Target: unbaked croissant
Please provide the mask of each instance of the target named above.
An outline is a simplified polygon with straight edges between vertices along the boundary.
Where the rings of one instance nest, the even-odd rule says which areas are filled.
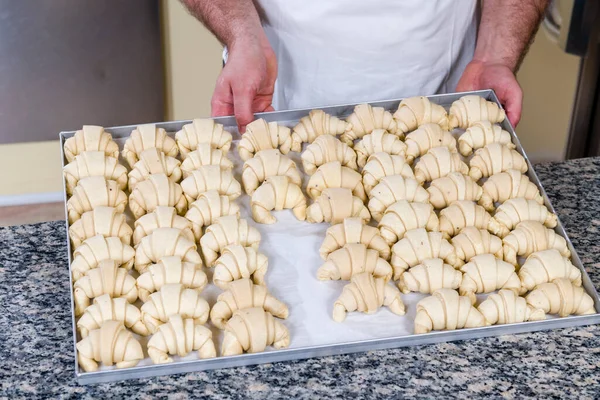
[[[508,230],[512,230],[517,224],[523,221],[537,221],[542,223],[549,228],[553,228],[557,226],[558,220],[557,216],[549,211],[545,206],[538,203],[534,200],[528,200],[524,198],[514,198],[506,201],[500,206],[497,209],[494,218],[501,224],[505,226]]]
[[[439,231],[439,220],[433,208],[430,204],[410,202],[403,200],[399,200],[388,207],[380,221],[378,227],[382,236],[390,246],[399,240],[403,238],[406,232],[415,229],[424,228],[430,231]]]
[[[302,153],[301,157],[304,170],[308,175],[314,174],[317,168],[326,163],[333,161],[340,161],[342,165],[357,170],[358,168],[356,161],[356,153],[352,148],[335,137],[330,135],[323,135],[316,138]]]
[[[593,299],[588,295],[583,287],[573,285],[569,279],[564,278],[560,278],[547,283],[543,283],[538,286],[526,296],[527,303],[533,307],[541,309],[545,312],[551,314],[557,314],[561,317],[565,317],[572,314],[581,315],[595,314],[596,312]]]
[[[310,178],[307,185],[307,194],[313,199],[319,197],[324,189],[329,188],[346,188],[352,190],[353,195],[360,198],[363,202],[367,199],[362,182],[362,177],[360,173],[350,168],[342,166],[339,161],[332,161],[320,166],[314,174]]]
[[[448,148],[452,152],[456,152],[456,139],[448,131],[443,129],[437,124],[428,123],[422,125],[417,129],[406,136],[405,142],[407,146],[406,155],[407,162],[412,163],[414,159],[427,153],[429,149],[442,146]]]
[[[255,190],[268,178],[272,176],[287,176],[294,183],[299,186],[301,185],[301,175],[295,163],[288,156],[282,155],[278,149],[266,149],[258,152],[250,159],[243,164],[242,180],[245,190],[248,195],[252,195]]]
[[[72,162],[76,156],[86,151],[103,151],[105,155],[118,159],[119,153],[119,148],[117,143],[112,139],[112,135],[106,132],[103,127],[98,126],[84,125],[82,129],[77,131],[76,132],[73,137],[66,139],[64,146],[64,153],[68,163]]]
[[[339,137],[343,142],[352,147],[354,139],[359,139],[366,135],[371,133],[376,129],[383,129],[393,134],[397,133],[397,124],[390,112],[381,107],[373,107],[368,104],[360,104],[355,107],[353,112],[347,119],[348,124],[344,133]]]
[[[198,351],[198,355],[200,359],[204,359],[216,357],[216,351],[212,336],[210,329],[198,324],[191,318],[184,318],[180,315],[174,315],[169,318],[168,322],[159,326],[157,331],[150,339],[147,345],[148,353],[154,364],[172,363],[173,359],[168,355],[178,355],[182,357],[187,355],[192,351]]]
[[[462,273],[439,258],[425,259],[421,264],[412,267],[401,275],[397,284],[399,289],[404,293],[417,292],[430,294],[439,289],[445,288],[450,289],[458,289],[461,283],[462,277]]]
[[[187,201],[179,184],[169,180],[167,176],[163,174],[149,175],[147,180],[138,183],[129,197],[129,207],[133,214],[135,219],[139,219],[145,214],[153,212],[158,206],[174,207],[179,215],[183,215],[187,209]]]
[[[66,186],[65,184],[67,194],[70,196],[80,180],[87,177],[94,176],[104,177],[105,179],[115,181],[120,189],[123,190],[127,187],[127,169],[123,166],[119,164],[116,158],[105,156],[104,152],[100,151],[85,151],[75,157],[73,161],[66,165],[63,170]]]
[[[278,122],[271,122],[267,123],[264,119],[258,119],[248,124],[246,128],[246,132],[238,144],[238,151],[241,158],[245,161],[253,157],[256,152],[267,149],[275,149],[279,148],[283,154],[287,154],[291,146],[291,131],[288,127],[276,124]]]
[[[362,170],[364,188],[367,194],[379,183],[382,178],[393,175],[400,175],[406,178],[415,178],[413,170],[403,157],[395,155],[391,155],[385,152],[377,152],[368,157],[366,165],[365,165]]]
[[[509,132],[504,130],[498,125],[493,124],[489,121],[477,121],[470,125],[470,126],[458,139],[459,152],[466,157],[472,154],[473,150],[476,150],[482,148],[491,143],[500,143],[512,149],[516,147],[512,142],[511,136]]]
[[[235,179],[231,170],[227,169],[223,169],[219,166],[215,165],[207,165],[191,172],[191,174],[181,182],[181,187],[188,202],[191,203],[198,199],[199,195],[210,190],[217,190],[220,195],[224,195],[233,200],[240,196],[242,191],[240,183]]]
[[[441,106],[432,102],[426,97],[412,97],[402,100],[397,110],[393,115],[398,124],[398,130],[403,133],[406,133],[414,130],[423,124],[434,123],[438,125],[444,130],[448,130],[448,116],[446,110]]]
[[[326,261],[317,271],[317,278],[320,280],[350,280],[351,277],[362,272],[366,272],[378,278],[382,278],[389,282],[392,276],[392,268],[388,262],[381,258],[376,250],[368,249],[366,245],[358,243],[359,244],[347,244],[343,247],[333,252],[328,255]]]
[[[486,229],[491,233],[501,238],[508,234],[508,230],[505,226],[501,224],[482,207],[476,204],[472,201],[465,200],[461,200],[453,203],[448,207],[440,211],[440,231],[448,238],[458,235],[465,227],[472,226],[481,229]]]
[[[357,155],[357,163],[360,168],[364,167],[369,156],[378,152],[386,152],[392,155],[406,156],[407,145],[399,139],[396,135],[388,133],[382,129],[375,129],[371,134],[366,135],[355,145],[354,149]]]
[[[415,177],[421,183],[443,177],[452,172],[458,172],[464,174],[468,174],[469,170],[468,166],[461,159],[459,154],[455,152],[450,152],[447,147],[434,147],[421,157],[414,167]]]
[[[116,182],[111,180],[107,180],[103,177],[99,176],[93,176],[91,177],[83,178],[74,189],[73,194],[67,201],[67,208],[69,223],[72,224],[80,218],[86,212],[91,211],[100,206],[113,207],[120,213],[124,212],[127,201],[127,196],[118,186]]]
[[[370,221],[371,216],[368,210],[365,206],[360,198],[353,196],[351,189],[341,188],[326,188],[321,194],[307,209],[307,221],[310,223],[317,223],[326,222],[332,224],[337,224],[341,222],[346,218],[354,217],[358,217],[366,223]]]
[[[472,178],[459,172],[452,172],[444,177],[438,178],[432,181],[427,191],[429,192],[429,200],[436,209],[441,209],[446,207],[455,201],[460,200],[466,200],[477,201],[482,197],[483,190]]]
[[[245,219],[240,219],[236,216],[223,216],[216,219],[211,225],[206,228],[205,233],[200,240],[200,244],[206,265],[211,267],[223,249],[229,245],[236,244],[257,249],[261,240],[261,235],[257,229],[249,225]]]
[[[140,335],[145,336],[149,334],[149,332],[141,320],[141,313],[137,307],[131,304],[124,298],[111,298],[109,294],[104,294],[95,298],[92,305],[86,308],[85,313],[77,320],[77,328],[83,338],[87,337],[90,331],[100,328],[105,321],[114,320],[124,323],[127,328]]]
[[[225,131],[223,125],[215,122],[211,119],[194,119],[192,123],[184,125],[182,129],[176,133],[175,137],[183,158],[186,158],[187,154],[197,148],[200,143],[208,143],[214,148],[227,152],[231,146],[232,140],[232,135],[227,131]]]
[[[469,262],[462,266],[460,269],[464,274],[459,289],[460,294],[471,297],[474,304],[475,300],[475,293],[489,293],[499,289],[511,289],[518,293],[521,292],[521,282],[515,271],[515,267],[513,265],[498,259],[492,254],[481,254],[471,258]]]
[[[94,236],[99,235],[106,237],[118,237],[123,243],[128,245],[131,243],[132,231],[131,227],[127,224],[125,215],[119,212],[113,207],[108,207],[100,206],[83,214],[79,220],[75,221],[69,228],[69,236],[71,240],[72,246],[75,249],[81,245],[86,240]]]
[[[388,280],[383,278],[377,278],[368,272],[363,272],[352,276],[350,283],[343,287],[342,293],[339,298],[335,301],[333,311],[333,319],[337,322],[344,322],[347,313],[357,311],[369,314],[373,314],[383,306],[387,306],[393,314],[404,315],[406,311],[405,305],[402,301],[399,290],[393,286],[388,284]]]
[[[260,307],[274,316],[280,318],[285,319],[289,316],[289,311],[287,306],[269,293],[266,287],[254,284],[250,279],[241,279],[230,283],[227,290],[219,295],[215,304],[211,310],[210,315],[211,322],[220,329],[224,329],[227,322],[237,310],[245,309],[255,307]]]
[[[549,249],[532,253],[518,271],[523,287],[528,291],[543,283],[550,282],[558,278],[568,278],[575,286],[581,286],[582,282],[581,270],[573,265],[569,259],[562,256],[558,250],[554,249]]]
[[[458,235],[453,237],[451,242],[459,259],[464,262],[468,262],[475,256],[483,254],[492,254],[497,258],[502,260],[502,239],[488,232],[487,230],[478,228],[473,226],[468,226],[463,228]]]
[[[405,178],[400,175],[391,175],[393,176],[384,177],[377,186],[374,187],[369,194],[370,199],[368,203],[368,208],[373,219],[380,221],[388,207],[397,201],[402,200],[419,203],[429,203],[429,192],[422,187],[415,179],[409,178]]]
[[[135,251],[132,247],[124,243],[117,237],[105,237],[101,235],[96,235],[86,240],[74,251],[71,266],[73,281],[76,281],[83,277],[88,271],[98,267],[99,263],[103,260],[112,260],[127,270],[131,269],[134,261]]]
[[[251,247],[245,247],[239,244],[235,244],[224,247],[221,255],[214,264],[213,283],[223,290],[226,290],[232,282],[242,279],[247,279],[252,278],[253,282],[258,285],[264,285],[264,277],[268,269],[268,259],[264,254],[257,252],[257,250]]]
[[[510,169],[509,170],[490,176],[482,186],[483,193],[478,203],[489,211],[494,211],[494,203],[498,202],[503,203],[507,200],[520,197],[530,200],[534,200],[539,204],[544,204],[544,201],[537,186],[525,175],[518,170]]]
[[[270,211],[280,211],[284,209],[291,209],[293,214],[298,220],[303,221],[306,219],[306,207],[307,209],[306,199],[300,187],[294,183],[291,182],[287,176],[272,176],[267,179],[253,194],[251,198],[251,210],[254,221],[264,224],[272,224],[277,221]]]
[[[489,101],[477,95],[466,95],[452,103],[449,112],[449,124],[451,129],[458,127],[462,129],[466,129],[474,123],[480,121],[489,121],[492,123],[499,123],[505,120],[505,112],[496,103]]]
[[[291,151],[300,152],[302,149],[302,143],[311,143],[319,136],[328,134],[334,136],[343,134],[350,124],[336,117],[330,115],[321,110],[311,110],[308,116],[302,117],[299,122],[294,128],[292,134]]]
[[[173,157],[167,156],[162,152],[156,148],[151,148],[143,151],[139,155],[139,161],[136,162],[129,174],[129,190],[132,191],[139,182],[148,179],[149,176],[153,174],[165,174],[172,182],[179,182],[182,176],[182,171],[180,167],[181,163],[180,161]]]
[[[483,315],[489,324],[507,324],[531,321],[544,320],[546,316],[544,310],[539,308],[535,308],[528,304],[525,298],[519,296],[515,291],[507,289],[502,289],[496,294],[490,294],[477,308]]]
[[[398,280],[403,272],[410,268],[422,263],[428,259],[436,258],[443,259],[446,263],[451,265],[455,268],[461,267],[462,263],[458,258],[453,247],[443,236],[440,232],[428,232],[423,228],[408,230],[402,239],[392,246],[391,264],[394,270],[393,280]]]
[[[457,329],[482,327],[488,325],[483,315],[473,306],[470,298],[465,296],[460,296],[456,290],[448,289],[439,289],[430,296],[425,298],[418,302],[415,322],[414,333],[417,334],[427,333],[433,330],[453,330]]]
[[[86,275],[74,283],[74,290],[73,294],[75,306],[75,315],[80,317],[90,304],[90,300],[100,296],[107,293],[111,298],[123,297],[130,303],[136,302],[138,295],[135,279],[129,273],[125,268],[119,268],[117,263],[112,260],[104,260],[99,262],[98,267],[88,271]]]
[[[76,343],[78,363],[85,372],[92,372],[98,370],[98,363],[101,362],[105,366],[111,366],[115,364],[117,368],[125,368],[132,367],[138,364],[144,357],[142,346],[124,326],[122,322],[110,320],[103,323],[100,329],[91,330],[88,336]]]
[[[484,177],[489,177],[495,174],[506,171],[510,169],[514,169],[524,173],[529,169],[525,158],[515,150],[499,143],[491,143],[480,149],[476,150],[474,155],[469,162],[470,167],[469,171],[469,175],[476,181]]]
[[[138,245],[144,237],[151,235],[157,228],[175,228],[182,231],[182,235],[191,241],[195,241],[195,236],[193,231],[192,233],[192,223],[185,218],[178,215],[176,209],[172,207],[159,206],[151,213],[144,215],[135,221],[134,226],[135,228],[133,237],[134,245]]]
[[[200,267],[202,266],[202,261],[197,249],[195,242],[186,237],[182,230],[174,228],[156,228],[150,235],[143,238],[136,248],[135,261],[135,268],[139,273],[143,273],[150,264],[158,262],[162,257],[169,256],[178,256],[184,261],[192,263]]]
[[[234,166],[232,161],[227,157],[224,151],[214,148],[208,143],[200,143],[194,151],[188,153],[181,166],[184,178],[186,178],[190,175],[192,171],[196,170],[206,165],[217,165],[224,169],[233,169]]]
[[[204,227],[213,224],[218,217],[225,216],[235,216],[239,218],[240,214],[240,209],[238,204],[227,197],[219,195],[218,190],[210,190],[199,195],[197,200],[189,205],[189,210],[184,217],[190,222],[196,241],[199,241]]]
[[[225,332],[221,349],[221,356],[230,356],[242,354],[243,352],[254,353],[261,352],[265,350],[267,346],[272,346],[276,349],[287,348],[290,342],[290,335],[288,329],[268,312],[261,307],[254,307],[235,311],[231,319],[226,323]]]
[[[553,248],[559,251],[561,255],[567,258],[571,258],[571,253],[564,238],[556,233],[555,231],[547,228],[538,221],[524,221],[516,225],[516,228],[508,235],[503,238],[503,251],[505,261],[512,263],[513,265],[517,265],[517,256],[528,256],[535,252]]]
[[[132,131],[130,136],[126,141],[121,155],[127,160],[129,166],[133,168],[140,158],[142,151],[154,148],[169,157],[176,157],[179,152],[176,141],[172,138],[168,136],[164,128],[157,128],[155,124],[145,124],[139,126]]]
[[[141,307],[142,320],[147,327],[150,333],[155,333],[160,325],[168,322],[170,317],[174,315],[179,315],[183,318],[190,318],[194,320],[195,324],[204,324],[208,319],[210,306],[207,301],[200,296],[197,290],[185,288],[183,284],[164,284],[160,291],[151,294],[149,298]]]
[[[319,251],[322,259],[326,260],[329,254],[343,247],[347,244],[360,243],[365,245],[370,249],[376,250],[381,258],[388,260],[390,256],[390,249],[387,243],[380,234],[377,228],[364,224],[360,218],[346,218],[340,223],[332,226],[327,229],[325,237]]]
[[[165,256],[160,259],[157,264],[152,264],[137,278],[138,296],[145,303],[151,294],[159,290],[166,284],[182,284],[185,288],[194,289],[201,292],[208,283],[208,279],[206,275],[198,265],[190,262],[184,262],[179,256]]]

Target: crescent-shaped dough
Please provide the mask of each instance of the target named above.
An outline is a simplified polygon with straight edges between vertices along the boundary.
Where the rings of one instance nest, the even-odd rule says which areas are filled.
[[[133,214],[135,219],[140,219],[143,215],[155,211],[159,206],[170,207],[174,207],[179,215],[184,215],[187,209],[187,201],[179,184],[169,180],[167,176],[163,174],[155,174],[149,176],[147,180],[138,183],[129,198],[129,207]]]
[[[482,207],[476,204],[472,201],[464,200],[460,200],[453,203],[448,207],[440,211],[440,231],[448,238],[458,235],[464,227],[473,226],[479,229],[486,229],[491,233],[501,238],[508,234],[508,230],[505,226],[501,224]]]
[[[427,153],[431,148],[443,146],[448,148],[452,152],[457,152],[456,139],[448,131],[441,128],[440,125],[433,123],[428,123],[422,125],[417,129],[406,136],[405,142],[407,146],[406,155],[407,162],[412,163],[414,159]]]
[[[414,130],[424,124],[433,123],[437,124],[444,130],[448,130],[448,116],[445,109],[441,106],[432,102],[426,97],[421,96],[419,97],[412,97],[402,100],[393,116],[397,122],[399,132],[406,133]]]
[[[212,267],[218,256],[226,246],[236,244],[257,249],[261,240],[261,235],[257,229],[249,225],[245,219],[240,219],[236,216],[223,216],[216,219],[215,222],[206,228],[205,233],[200,240],[200,244],[206,265]]]
[[[101,362],[105,366],[110,366],[115,364],[117,368],[126,368],[136,366],[138,362],[144,358],[143,350],[141,345],[125,327],[122,322],[112,320],[104,322],[99,329],[95,329],[90,332],[88,336],[76,343],[78,363],[85,372],[93,372],[98,370],[98,363]]]
[[[301,175],[295,163],[288,156],[282,155],[278,149],[268,149],[257,152],[254,157],[246,161],[243,165],[242,180],[245,190],[248,195],[252,195],[257,188],[268,178],[272,176],[287,176],[295,184],[301,186]]]
[[[382,236],[387,242],[391,246],[398,241],[403,238],[406,232],[415,229],[424,228],[430,231],[439,231],[439,220],[433,208],[430,204],[410,202],[403,200],[399,200],[388,207],[385,213],[379,222],[378,227]]]
[[[136,162],[129,174],[129,190],[132,191],[139,182],[148,179],[149,176],[153,174],[165,174],[172,182],[179,182],[182,176],[182,171],[180,167],[181,163],[180,161],[173,157],[167,156],[162,152],[156,148],[151,148],[143,151],[139,155],[139,161]]]
[[[393,176],[384,177],[377,186],[374,187],[369,194],[370,199],[368,203],[368,208],[374,221],[380,221],[388,207],[400,200],[405,200],[410,202],[423,203],[429,203],[429,193],[415,179],[409,178],[405,178],[400,175],[391,175]]]
[[[278,122],[271,122],[267,123],[264,119],[258,119],[248,124],[246,128],[246,133],[242,135],[242,139],[238,142],[238,152],[243,161],[250,159],[257,151],[268,149],[280,149],[281,153],[287,154],[291,146],[291,131],[288,127],[276,124]]]
[[[234,200],[241,195],[242,191],[240,183],[235,179],[231,170],[227,169],[223,169],[219,166],[215,165],[207,165],[191,172],[191,175],[184,179],[181,183],[181,187],[188,202],[191,203],[198,199],[199,195],[210,190],[217,190],[220,195],[224,195]]]
[[[472,178],[459,172],[452,172],[446,176],[433,180],[427,190],[430,193],[429,200],[436,209],[442,209],[448,206],[455,201],[464,200],[478,201],[482,197],[483,190]]]
[[[488,121],[477,121],[470,125],[470,126],[458,139],[459,150],[462,155],[466,157],[472,154],[473,150],[476,150],[482,148],[491,143],[500,143],[512,149],[516,147],[512,142],[511,136],[509,132],[504,130],[498,125],[493,124]]]
[[[267,346],[272,346],[276,349],[287,348],[290,342],[290,334],[286,327],[269,313],[260,307],[254,307],[235,311],[232,317],[226,324],[224,338],[222,343],[221,352],[221,356],[229,356],[241,354],[244,352],[253,353],[261,352],[265,350]]]
[[[190,204],[189,209],[184,217],[190,222],[196,241],[199,241],[204,227],[213,224],[217,218],[224,216],[235,216],[239,218],[240,214],[240,209],[238,204],[227,197],[219,195],[218,190],[210,190],[199,195],[197,200]]]
[[[469,167],[461,160],[460,155],[456,152],[450,152],[447,147],[434,147],[421,157],[414,167],[415,177],[421,183],[427,181],[431,181],[438,178],[446,176],[452,172],[459,172],[463,174],[469,174]]]
[[[192,123],[184,125],[182,129],[176,133],[175,137],[183,158],[186,158],[187,154],[197,148],[200,143],[208,143],[214,148],[221,150],[224,152],[228,152],[232,142],[232,136],[230,132],[225,131],[223,125],[215,122],[211,119],[194,119]]]
[[[539,251],[551,249],[555,249],[559,251],[561,255],[567,258],[571,258],[571,253],[564,238],[556,233],[555,231],[547,228],[541,223],[537,221],[524,221],[516,225],[515,229],[508,235],[503,238],[503,251],[505,261],[512,263],[513,265],[517,265],[517,256],[522,256],[527,257],[533,253]]]
[[[211,310],[210,315],[211,322],[220,329],[225,329],[226,323],[233,315],[238,310],[256,307],[260,307],[271,314],[275,317],[285,319],[289,316],[289,311],[287,306],[269,293],[266,287],[254,284],[250,279],[241,279],[230,283],[227,290],[219,295],[215,304]]]
[[[480,229],[474,226],[467,226],[462,229],[458,235],[453,237],[451,242],[459,259],[464,262],[468,262],[475,256],[483,254],[492,254],[497,258],[501,260],[503,259],[502,244],[502,239],[490,233],[484,229]]]
[[[519,276],[521,280],[523,288],[529,291],[538,285],[543,283],[550,282],[558,278],[567,278],[576,286],[581,286],[582,282],[582,278],[580,269],[573,265],[569,259],[562,256],[558,250],[554,249],[539,251],[531,254],[519,270]]]
[[[393,286],[388,284],[386,279],[380,278],[376,278],[368,272],[364,272],[352,276],[351,282],[344,287],[340,296],[334,303],[333,314],[334,321],[339,322],[343,322],[348,312],[358,311],[368,314],[372,314],[376,312],[383,306],[387,306],[395,315],[404,315],[406,311],[406,307],[402,301],[399,290]]]
[[[469,297],[459,295],[457,291],[452,289],[439,289],[430,296],[423,299],[417,304],[417,313],[415,319],[414,333],[417,334],[427,333],[433,330],[452,330],[466,328],[484,327],[489,324],[481,313],[473,306]]]
[[[490,294],[477,308],[483,315],[489,324],[493,325],[498,324],[507,324],[531,321],[544,320],[546,317],[544,310],[539,308],[535,308],[528,304],[525,298],[521,297],[512,290],[506,289],[501,289],[496,293]]]
[[[258,285],[264,285],[264,277],[268,269],[268,259],[264,254],[257,252],[257,250],[251,247],[247,247],[237,244],[227,246],[222,250],[221,255],[216,261],[214,265],[213,282],[215,285],[223,290],[227,290],[231,282],[239,280],[252,278],[253,282]]]
[[[557,314],[561,317],[565,317],[572,314],[581,315],[595,314],[596,312],[593,299],[586,293],[585,289],[579,286],[575,286],[569,279],[564,278],[560,278],[547,283],[543,283],[538,286],[526,296],[527,303],[533,307],[541,309],[545,312],[551,314]]]
[[[365,136],[353,147],[357,155],[357,163],[360,168],[364,167],[369,157],[378,152],[386,152],[392,155],[406,156],[407,145],[399,139],[396,135],[388,133],[382,129],[376,129],[371,133]]]
[[[449,124],[451,129],[457,128],[466,129],[474,123],[480,121],[489,121],[492,123],[501,123],[506,117],[504,110],[498,107],[496,103],[489,101],[477,95],[466,95],[452,103],[449,112]]]
[[[362,177],[360,173],[350,168],[342,166],[339,161],[332,161],[320,166],[315,173],[310,178],[306,189],[308,194],[313,200],[320,196],[323,190],[327,188],[346,188],[352,190],[353,195],[360,198],[363,202],[367,199],[362,182]]]
[[[140,158],[142,151],[155,148],[166,156],[171,157],[177,157],[179,150],[176,141],[172,138],[168,136],[164,128],[157,128],[155,124],[145,124],[139,126],[132,131],[130,136],[126,141],[121,155],[126,159],[130,167],[133,168]]]
[[[381,107],[373,107],[368,104],[360,104],[355,107],[353,112],[347,119],[348,124],[344,133],[340,136],[340,140],[352,148],[353,141],[373,132],[376,129],[383,129],[393,134],[397,134],[397,124],[390,112]]]
[[[181,315],[174,315],[170,317],[168,322],[159,326],[157,331],[148,342],[148,353],[154,364],[172,363],[173,359],[168,355],[178,355],[182,357],[187,355],[192,351],[198,351],[198,355],[200,359],[212,358],[216,357],[216,351],[212,336],[210,329],[196,323],[193,319],[189,318],[184,319]]]
[[[272,224],[276,222],[276,218],[271,213],[271,211],[280,211],[286,209],[291,209],[293,214],[298,220],[302,221],[306,219],[306,207],[307,209],[306,199],[300,187],[290,181],[287,176],[272,176],[267,179],[253,194],[251,198],[251,210],[254,221],[264,224]]]
[[[143,273],[152,263],[156,263],[162,258],[166,256],[179,256],[183,261],[192,263],[200,267],[202,266],[202,261],[194,241],[189,239],[181,230],[174,228],[157,228],[148,236],[144,237],[136,248],[135,261],[135,268],[139,273]]]
[[[365,245],[370,249],[376,250],[381,258],[388,260],[390,256],[390,249],[387,243],[380,234],[378,229],[369,225],[365,225],[361,219],[356,217],[352,218],[346,218],[340,223],[332,226],[327,229],[325,237],[319,251],[322,259],[326,260],[329,254],[343,247],[347,244],[360,243]]]
[[[190,262],[185,262],[178,256],[165,256],[160,259],[157,264],[150,265],[137,279],[138,294],[140,299],[145,303],[151,294],[159,290],[166,284],[182,284],[185,288],[194,289],[201,292],[208,283],[208,279],[206,275],[198,265]]]
[[[335,137],[330,135],[323,135],[318,137],[305,149],[301,156],[304,170],[308,175],[314,174],[319,166],[332,161],[339,161],[342,165],[355,170],[359,169],[356,163],[356,154],[353,149]]]
[[[512,169],[518,170],[522,173],[527,172],[528,166],[524,157],[515,150],[499,143],[491,143],[480,149],[476,150],[474,155],[469,162],[470,167],[469,174],[476,181],[484,177],[488,177]]]
[[[134,262],[135,250],[130,246],[124,243],[117,237],[105,237],[101,235],[96,235],[86,240],[74,251],[71,266],[73,281],[77,281],[92,269],[97,268],[102,260],[111,260],[127,270],[131,269]]]
[[[206,165],[217,165],[224,169],[233,169],[234,165],[232,161],[227,157],[226,152],[212,147],[209,143],[200,143],[194,151],[188,153],[181,166],[183,173],[183,177],[186,178],[194,171]]]
[[[524,198],[514,198],[506,201],[500,206],[498,207],[494,216],[495,219],[509,230],[511,230],[518,224],[523,221],[537,221],[544,224],[547,228],[553,228],[557,226],[558,220],[557,216],[549,211],[544,205],[541,205],[534,200],[528,200]]]
[[[119,148],[117,143],[112,139],[112,135],[106,132],[103,127],[100,126],[84,125],[82,129],[77,131],[76,132],[73,137],[66,139],[64,145],[64,153],[68,163],[72,162],[76,156],[86,151],[103,151],[105,155],[118,159],[119,155]]]
[[[114,207],[120,213],[124,212],[127,201],[127,196],[118,186],[116,182],[111,180],[107,180],[103,177],[99,176],[93,176],[81,179],[75,188],[72,195],[67,202],[67,208],[69,223],[73,224],[86,212],[92,211],[97,207],[103,206],[108,207]]]
[[[498,259],[492,254],[483,254],[475,256],[467,263],[460,268],[464,275],[459,290],[461,295],[470,297],[474,304],[476,300],[475,293],[489,293],[499,289],[510,289],[518,293],[522,291],[521,282],[515,271],[515,267],[513,265]]]
[[[138,245],[144,237],[149,236],[155,230],[159,228],[176,228],[182,231],[182,235],[189,239],[191,241],[195,241],[195,236],[192,230],[192,223],[185,218],[178,215],[176,209],[173,207],[169,207],[159,206],[151,213],[144,215],[136,220],[134,224],[135,228],[133,237],[134,245]]]
[[[503,203],[509,199],[522,197],[528,200],[534,200],[539,204],[545,204],[538,187],[525,175],[518,170],[510,169],[509,170],[490,176],[482,186],[483,193],[478,203],[491,212],[494,210],[494,203],[498,202]]]
[[[72,246],[75,250],[86,240],[94,236],[99,235],[106,237],[118,237],[123,243],[128,245],[131,243],[131,239],[133,232],[131,227],[127,224],[125,215],[119,212],[113,207],[108,207],[100,206],[83,214],[80,219],[74,222],[69,228],[69,236],[71,240]]]
[[[320,280],[350,280],[352,276],[364,272],[366,272],[378,278],[382,278],[389,282],[392,276],[392,267],[388,262],[381,258],[376,250],[368,249],[366,245],[362,244],[347,244],[340,249],[336,250],[328,255],[325,263],[317,270],[317,278]]]
[[[406,178],[410,178],[415,179],[413,170],[403,157],[395,155],[391,155],[385,152],[377,152],[367,158],[367,163],[362,170],[364,188],[367,194],[386,176],[396,175],[400,175]]]
[[[350,124],[336,117],[330,115],[321,110],[311,110],[308,116],[302,117],[299,122],[294,128],[292,134],[291,151],[297,152],[301,152],[302,148],[302,143],[312,143],[318,136],[325,135],[329,135],[336,136],[344,133],[346,129],[350,127]]]
[[[113,320],[124,323],[127,328],[140,335],[147,336],[149,332],[141,320],[141,313],[137,307],[131,304],[124,298],[111,298],[109,294],[104,294],[94,299],[93,304],[86,308],[82,316],[77,320],[77,326],[82,338],[86,338],[91,330],[98,329],[107,321]]]
[[[423,260],[422,264],[412,267],[401,275],[397,284],[399,289],[404,293],[417,292],[430,294],[442,288],[453,289],[458,289],[461,283],[462,277],[462,273],[451,265],[447,264],[441,259],[437,258]]]
[[[360,198],[353,196],[351,189],[341,188],[326,188],[321,194],[307,209],[307,221],[310,223],[317,223],[326,222],[332,224],[336,224],[341,222],[346,218],[355,217],[359,217],[366,223],[370,222],[371,217],[368,209],[364,205]]]
[[[119,164],[116,158],[105,156],[104,152],[100,151],[85,151],[75,157],[73,161],[66,165],[63,170],[67,195],[71,195],[81,179],[92,176],[99,176],[109,180],[115,181],[122,191],[127,187],[127,169],[123,166]]]

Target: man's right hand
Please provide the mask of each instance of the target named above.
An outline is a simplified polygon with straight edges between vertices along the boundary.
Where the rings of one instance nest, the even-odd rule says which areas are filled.
[[[272,101],[277,73],[277,61],[274,53],[266,37],[259,39],[250,37],[233,43],[228,49],[229,53],[228,59],[217,81],[211,102],[212,116],[220,116],[235,115],[240,133],[245,132],[246,125],[253,121],[255,112],[273,111]]]

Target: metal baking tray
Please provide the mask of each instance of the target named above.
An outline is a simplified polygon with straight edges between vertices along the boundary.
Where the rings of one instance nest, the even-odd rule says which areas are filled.
[[[548,319],[539,321],[447,331],[435,331],[424,334],[395,335],[373,339],[344,340],[336,343],[312,346],[294,346],[293,340],[294,332],[291,328],[292,343],[289,349],[202,360],[197,359],[158,365],[147,365],[121,369],[100,370],[95,372],[83,372],[78,366],[76,353],[77,332],[72,289],[71,296],[74,366],[76,376],[80,384],[87,384],[213,369],[234,367],[293,360],[324,356],[452,341],[578,326],[600,323],[600,299],[559,219],[556,232],[565,238],[572,255],[571,262],[581,270],[583,286],[594,301],[597,314]],[[268,121],[276,121],[281,124],[292,127],[313,109],[308,108],[295,110],[255,114],[257,118],[263,118]],[[458,93],[426,96],[433,102],[441,105],[448,109],[452,102],[467,94],[475,94],[501,105],[493,90],[483,90],[466,93]],[[509,121],[505,120],[502,124],[503,129],[511,133],[517,151],[523,155],[527,161],[529,168],[527,176],[539,187],[547,207],[553,212],[555,211],[546,194]],[[344,118],[351,114],[356,103],[336,106],[317,107],[332,115]],[[118,142],[128,137],[136,125],[106,128]],[[234,135],[234,141],[240,138],[234,117],[213,118]],[[157,122],[157,126],[173,134],[191,121]],[[382,107],[393,112],[397,109],[401,99],[371,102],[373,106]],[[74,131],[60,133],[61,153],[66,139],[74,135]],[[67,248],[69,260],[69,271],[72,259],[70,241],[67,236]],[[63,167],[66,160],[63,153]],[[69,225],[68,218],[66,222],[68,232]],[[73,283],[69,272],[71,288]],[[66,208],[66,189],[65,191],[65,210]],[[295,311],[291,307],[290,314]]]

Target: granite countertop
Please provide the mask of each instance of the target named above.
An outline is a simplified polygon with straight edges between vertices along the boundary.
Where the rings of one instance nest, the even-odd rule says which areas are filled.
[[[110,396],[152,398],[163,394],[180,398],[204,396],[214,398],[306,398],[329,397],[334,398],[414,396],[432,398],[451,395],[464,398],[481,397],[555,397],[560,398],[595,397],[600,394],[600,326],[591,326],[397,349],[237,368],[79,387],[74,377],[68,273],[64,221],[0,229],[0,398],[79,396],[94,398]],[[600,158],[538,165],[536,169],[552,201],[596,287],[600,287],[600,218]]]

